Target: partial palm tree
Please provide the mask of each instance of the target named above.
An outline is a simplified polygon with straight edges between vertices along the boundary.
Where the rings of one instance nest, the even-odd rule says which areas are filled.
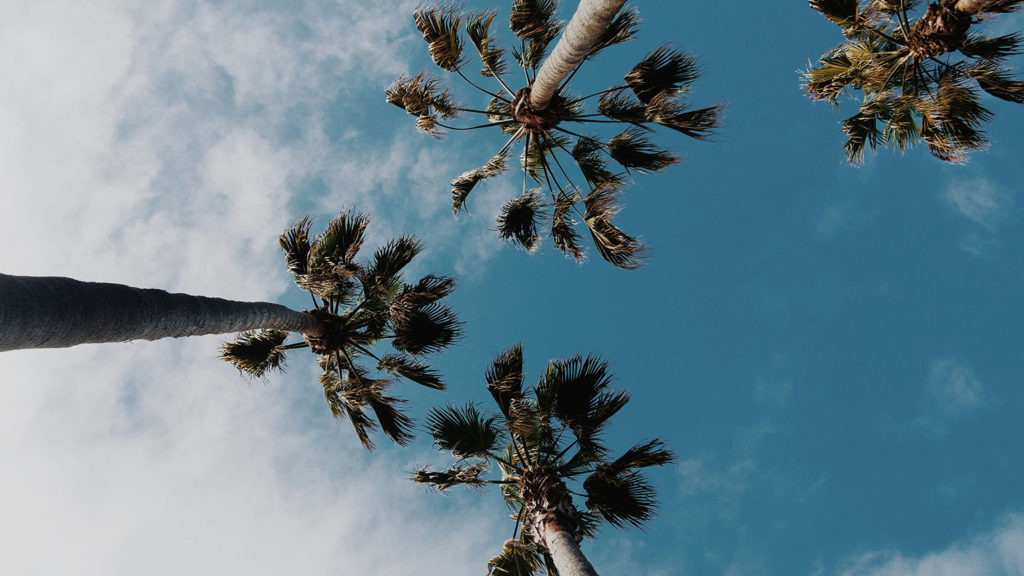
[[[568,85],[583,63],[596,57],[604,49],[636,37],[639,18],[635,9],[620,10],[623,0],[583,0],[551,55],[541,67],[549,46],[564,28],[556,16],[557,0],[514,0],[509,25],[517,40],[510,54],[524,73],[517,90],[505,54],[491,33],[496,11],[463,12],[456,6],[423,6],[413,14],[417,26],[428,45],[433,62],[490,98],[488,105],[476,108],[460,105],[440,79],[425,74],[399,78],[386,91],[386,100],[416,117],[419,129],[437,137],[445,132],[495,128],[504,132],[503,144],[484,166],[464,173],[451,181],[453,213],[466,211],[470,193],[478,183],[505,172],[515,143],[524,143],[520,159],[524,174],[521,194],[504,205],[497,218],[499,237],[532,252],[538,248],[542,235],[550,235],[559,251],[581,262],[585,257],[578,225],[586,227],[600,256],[620,268],[633,269],[642,265],[648,249],[641,241],[618,228],[612,221],[620,209],[619,194],[633,174],[658,172],[680,160],[678,156],[655,145],[648,136],[660,125],[700,140],[707,139],[719,124],[722,105],[691,109],[686,98],[700,71],[695,58],[666,44],[650,52],[614,86],[589,95],[574,95]],[[467,76],[469,62],[464,53],[466,38],[480,56],[479,74],[492,85],[488,88]],[[479,115],[484,122],[467,126],[453,125],[460,115]],[[600,126],[617,131],[610,137],[589,130]],[[586,105],[596,99],[596,112],[588,112]]]
[[[656,439],[638,443],[614,459],[601,439],[609,421],[629,400],[628,392],[612,389],[608,363],[595,355],[551,361],[535,388],[523,390],[523,349],[517,344],[497,357],[484,376],[499,412],[489,415],[472,404],[433,409],[426,418],[427,427],[439,449],[450,452],[458,461],[445,470],[419,469],[413,479],[443,491],[458,485],[477,487],[497,485],[515,521],[512,537],[489,565],[490,575],[528,576],[544,570],[549,576],[593,575],[597,573],[578,546],[584,537],[592,537],[603,522],[619,528],[643,526],[653,515],[656,504],[655,492],[642,473],[643,468],[668,464],[675,457],[662,441]],[[574,495],[584,500],[582,509],[572,502]],[[490,469],[496,468],[500,476],[487,477]]]
[[[274,303],[233,301],[104,283],[83,282],[66,278],[0,275],[0,351],[33,348],[57,348],[84,344],[240,332],[235,340],[221,346],[221,357],[249,376],[261,378],[272,370],[283,370],[287,352],[306,347],[318,356],[325,398],[335,418],[348,417],[364,447],[373,448],[370,434],[377,428],[401,445],[411,440],[412,420],[399,408],[403,400],[387,395],[387,388],[396,378],[404,378],[433,389],[445,389],[439,374],[420,359],[447,347],[461,335],[461,323],[442,300],[456,288],[452,277],[427,275],[413,284],[404,284],[402,271],[422,249],[417,239],[405,235],[380,247],[369,262],[356,263],[356,255],[364,243],[369,216],[346,211],[329,222],[323,233],[310,235],[311,220],[305,217],[279,237],[287,265],[298,285],[310,294],[314,308],[300,312]],[[390,341],[391,353],[381,353],[375,345]],[[378,375],[372,377],[366,361],[373,361]],[[299,334],[302,340],[288,343],[290,334]]]
[[[983,128],[993,115],[982,103],[978,88],[1000,99],[1024,104],[1024,82],[1013,78],[1006,58],[1019,52],[1022,36],[1018,33],[990,36],[979,25],[998,15],[1020,10],[1024,0],[944,0],[929,3],[921,12],[918,0],[810,0],[810,5],[840,27],[846,39],[836,48],[825,53],[817,64],[804,73],[805,86],[811,98],[837,105],[841,96],[860,92],[860,110],[842,123],[845,157],[852,163],[861,163],[866,147],[893,146],[903,152],[923,140],[933,156],[952,164],[966,162],[969,153],[988,144]]]

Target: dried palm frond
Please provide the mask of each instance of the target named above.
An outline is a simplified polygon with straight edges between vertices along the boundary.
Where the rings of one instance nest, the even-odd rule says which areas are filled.
[[[447,71],[454,71],[461,68],[463,47],[459,30],[462,24],[463,16],[457,13],[456,7],[452,6],[441,7],[434,6],[426,9],[420,9],[414,12],[414,18],[418,29],[429,46],[430,55],[436,65]]]
[[[662,93],[652,99],[646,109],[646,120],[675,130],[695,139],[702,140],[709,138],[720,123],[723,109],[722,104],[694,110],[690,110],[681,99]]]
[[[518,244],[528,251],[533,252],[539,247],[540,237],[538,233],[537,220],[545,217],[543,197],[539,189],[533,189],[526,192],[521,196],[506,203],[502,208],[497,220],[499,237],[503,240]]]
[[[285,351],[282,346],[289,332],[277,330],[258,330],[239,333],[234,342],[226,342],[221,345],[220,358],[230,363],[243,373],[256,378],[262,378],[269,370],[276,370],[283,371],[285,362]]]
[[[452,190],[452,203],[453,213],[457,214],[465,210],[465,203],[470,193],[477,183],[483,180],[499,175],[507,170],[508,148],[504,148],[487,162],[483,167],[465,172],[451,182]]]
[[[441,492],[457,485],[463,485],[473,487],[480,487],[486,484],[479,476],[489,468],[484,462],[468,465],[456,465],[444,471],[434,471],[429,467],[420,468],[412,478],[415,482],[429,484]]]
[[[1024,103],[1024,82],[1012,79],[1010,75],[1010,70],[1005,66],[987,61],[982,61],[969,68],[966,72],[966,76],[978,82],[980,88],[991,95],[1004,100],[1017,103]]]
[[[625,76],[626,83],[633,91],[641,102],[646,105],[656,96],[663,93],[674,94],[686,89],[689,85],[698,78],[700,70],[697,64],[697,59],[667,45],[659,48],[649,54]]]
[[[578,263],[585,261],[585,255],[580,245],[581,236],[575,229],[576,222],[571,215],[576,203],[577,191],[571,193],[559,192],[554,203],[552,219],[551,236],[556,247],[564,254],[571,257]]]
[[[619,12],[592,47],[588,50],[586,59],[593,58],[604,49],[610,46],[626,42],[637,37],[640,19],[638,11],[632,7],[623,9]]]
[[[642,173],[657,172],[680,161],[679,157],[674,155],[666,150],[657,148],[638,129],[630,129],[610,139],[607,145],[608,154],[627,170],[636,170]]]
[[[489,576],[532,576],[538,573],[543,564],[542,556],[535,544],[528,544],[518,540],[507,540],[504,545],[502,552],[488,562]]]
[[[447,386],[441,381],[440,374],[429,366],[412,357],[399,354],[387,354],[380,359],[377,366],[378,370],[408,379],[426,387],[443,391]]]
[[[637,239],[625,233],[613,224],[612,219],[620,209],[615,191],[607,188],[597,188],[584,199],[585,213],[585,221],[599,254],[607,261],[621,268],[634,269],[641,267],[648,254],[648,248]]]
[[[308,273],[309,256],[311,248],[309,230],[311,226],[311,219],[307,216],[299,220],[296,224],[285,231],[279,238],[279,244],[285,255],[287,267],[297,279]]]
[[[484,76],[500,76],[506,72],[507,66],[504,60],[504,49],[496,47],[494,39],[489,35],[490,26],[496,14],[494,10],[486,10],[471,14],[467,17],[466,26],[467,34],[480,56],[483,67],[480,72]]]
[[[513,49],[513,55],[522,68],[536,69],[546,53],[549,43],[562,31],[562,24],[556,20],[557,1],[553,0],[515,0],[511,10],[510,27],[513,33],[525,42],[523,50]]]

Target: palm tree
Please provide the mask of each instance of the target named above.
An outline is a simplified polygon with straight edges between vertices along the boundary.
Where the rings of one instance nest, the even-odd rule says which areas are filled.
[[[992,17],[1020,9],[1024,0],[943,0],[931,3],[915,18],[918,0],[810,0],[810,5],[842,29],[845,39],[838,47],[823,54],[817,65],[804,72],[805,86],[811,98],[835,105],[844,93],[859,91],[863,94],[859,111],[841,124],[847,138],[843,150],[850,163],[861,163],[866,146],[891,145],[903,152],[923,139],[933,156],[947,162],[960,163],[966,161],[969,152],[988,145],[981,126],[991,120],[992,112],[982,105],[977,88],[1003,100],[1024,104],[1024,82],[1012,78],[1006,59],[1019,51],[1022,38],[1018,33],[992,37],[977,29],[980,23]]]
[[[544,569],[549,576],[572,576],[597,574],[578,546],[584,537],[593,537],[599,524],[608,523],[618,528],[641,527],[652,517],[656,503],[654,491],[640,469],[667,464],[675,458],[662,441],[656,439],[637,444],[613,460],[600,439],[611,417],[629,402],[628,392],[610,389],[609,365],[602,359],[590,356],[551,361],[535,388],[523,391],[522,348],[516,345],[499,355],[485,374],[487,387],[500,411],[494,415],[485,414],[472,404],[435,409],[427,416],[427,427],[439,449],[449,451],[459,461],[443,472],[422,467],[413,478],[443,491],[457,485],[474,486],[497,485],[516,521],[511,540],[506,542],[501,553],[489,562],[490,574],[527,576]],[[501,472],[500,479],[484,477],[492,464]],[[573,503],[573,494],[585,499],[583,511]]]
[[[642,265],[647,251],[643,243],[614,225],[613,218],[620,209],[619,196],[631,174],[657,172],[680,161],[679,157],[655,145],[649,137],[654,126],[663,126],[700,140],[708,138],[719,123],[722,105],[691,109],[685,98],[700,72],[695,58],[667,45],[650,52],[624,76],[624,81],[600,92],[581,96],[571,93],[568,84],[585,61],[595,58],[603,49],[635,38],[639,17],[635,9],[619,10],[624,1],[584,0],[549,59],[537,70],[551,42],[564,28],[556,18],[557,0],[514,0],[509,27],[518,40],[511,55],[522,70],[524,86],[514,91],[504,49],[498,46],[490,28],[497,13],[492,10],[464,13],[454,6],[421,7],[414,14],[416,25],[428,44],[433,62],[445,71],[457,74],[468,84],[491,98],[483,109],[459,105],[440,79],[423,74],[399,77],[386,91],[386,100],[416,117],[418,129],[438,137],[446,130],[500,129],[505,142],[484,166],[461,174],[451,182],[453,213],[465,212],[471,191],[480,182],[506,172],[514,144],[524,142],[520,160],[524,173],[521,194],[504,205],[497,218],[499,237],[532,252],[540,246],[542,221],[558,250],[580,262],[585,258],[577,225],[585,225],[600,256],[620,268],[633,269]],[[481,58],[480,75],[494,82],[490,90],[467,77],[464,34]],[[463,114],[483,116],[484,123],[456,127],[451,121]],[[619,132],[610,138],[587,130],[604,125]],[[587,112],[586,104],[597,98],[596,112]]]
[[[311,294],[313,310],[300,312],[277,304],[239,302],[112,284],[83,282],[66,278],[47,278],[0,275],[0,350],[67,347],[79,344],[240,332],[235,340],[221,346],[221,357],[252,377],[261,378],[273,370],[283,370],[287,351],[305,347],[318,355],[325,398],[335,418],[348,417],[364,447],[373,448],[370,433],[378,427],[400,445],[411,440],[412,421],[399,408],[403,400],[385,394],[393,379],[404,378],[433,389],[445,389],[439,374],[418,358],[446,348],[461,335],[461,324],[453,312],[440,302],[456,288],[452,277],[428,275],[411,285],[403,282],[402,271],[422,249],[417,239],[405,235],[380,247],[368,263],[356,263],[356,255],[364,243],[369,217],[346,211],[330,221],[321,234],[310,236],[311,219],[305,217],[280,236],[280,245],[297,284]],[[375,344],[389,339],[394,352],[381,355],[374,351]],[[372,377],[363,363],[372,358],[381,377]],[[285,343],[291,332],[302,336],[301,342]]]

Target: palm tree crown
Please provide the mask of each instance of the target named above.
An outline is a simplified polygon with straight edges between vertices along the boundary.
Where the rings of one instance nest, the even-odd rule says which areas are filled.
[[[386,91],[387,101],[416,116],[419,129],[438,137],[446,130],[500,129],[507,139],[488,163],[451,181],[453,213],[465,212],[471,191],[480,182],[505,172],[514,144],[524,142],[520,160],[524,173],[521,195],[504,204],[497,219],[499,236],[532,252],[540,245],[542,222],[558,250],[580,262],[585,258],[577,225],[585,224],[600,256],[620,268],[633,269],[642,265],[647,247],[612,223],[619,208],[619,194],[631,174],[657,172],[681,160],[678,156],[658,147],[648,138],[654,126],[663,126],[697,139],[707,139],[719,123],[721,105],[691,109],[684,98],[700,73],[695,58],[667,45],[654,50],[625,75],[624,81],[600,92],[579,97],[567,88],[579,65],[571,71],[543,107],[531,105],[530,93],[540,64],[564,25],[556,19],[557,0],[514,0],[509,27],[518,40],[510,53],[524,74],[525,86],[514,90],[504,49],[498,46],[491,30],[496,11],[464,13],[452,6],[421,7],[414,14],[416,24],[427,43],[433,62],[443,70],[454,73],[491,99],[484,109],[467,108],[455,102],[450,90],[439,79],[425,74],[398,78]],[[635,38],[639,19],[634,8],[619,12],[582,61],[594,58],[605,48]],[[466,76],[465,38],[481,57],[480,75],[494,83],[489,90]],[[478,114],[486,123],[470,126],[455,126],[451,121],[463,114]],[[588,132],[588,127],[612,125],[620,132],[610,137]],[[597,112],[586,111],[586,102],[597,97]]]
[[[654,491],[641,472],[642,467],[665,465],[674,457],[661,440],[642,441],[614,460],[600,439],[611,417],[627,404],[630,396],[624,391],[610,389],[609,365],[602,359],[590,356],[551,361],[535,388],[523,390],[522,349],[518,344],[498,356],[485,374],[486,384],[500,412],[486,415],[473,404],[435,409],[427,416],[427,427],[439,449],[448,450],[459,461],[444,472],[421,468],[413,478],[442,490],[458,485],[478,486],[497,484],[516,522],[512,538],[490,563],[491,574],[530,575],[543,568],[551,575],[558,574],[558,557],[553,558],[550,541],[554,533],[570,533],[574,544],[593,535],[602,521],[620,528],[643,525],[652,516],[656,502]],[[484,476],[492,464],[497,466],[501,478],[488,479]],[[582,511],[573,503],[572,494],[585,498]]]
[[[967,153],[988,144],[981,126],[990,120],[992,112],[981,104],[977,88],[1003,100],[1024,104],[1024,82],[1013,79],[1005,59],[1019,51],[1022,37],[1016,33],[993,37],[977,30],[977,24],[992,16],[1019,10],[1024,0],[944,0],[930,3],[921,14],[916,0],[810,0],[810,5],[841,28],[846,38],[838,47],[824,54],[816,65],[804,73],[806,89],[812,98],[835,104],[844,92],[862,91],[860,110],[841,124],[847,138],[843,149],[850,163],[862,162],[865,146],[890,145],[904,151],[923,139],[933,156],[948,162],[965,162]]]
[[[335,418],[348,417],[364,447],[373,448],[370,433],[377,428],[401,445],[411,440],[412,421],[399,407],[403,401],[385,393],[395,378],[404,378],[433,389],[445,389],[439,374],[417,358],[449,347],[461,334],[461,325],[456,315],[440,301],[454,291],[456,281],[452,277],[428,275],[411,285],[404,283],[402,271],[422,249],[417,239],[405,235],[380,247],[368,263],[356,263],[357,253],[362,246],[369,219],[366,215],[347,212],[332,220],[321,234],[310,236],[311,221],[305,217],[280,236],[280,244],[297,285],[309,293],[315,306],[310,313],[321,322],[321,334],[306,334],[301,342],[286,344],[289,333],[281,330],[246,331],[222,346],[221,357],[252,377],[263,377],[269,370],[283,370],[287,350],[307,347],[320,356],[321,382],[327,402]],[[373,351],[375,344],[388,339],[394,352],[379,355]],[[365,365],[368,359],[376,363],[377,378],[372,376]]]

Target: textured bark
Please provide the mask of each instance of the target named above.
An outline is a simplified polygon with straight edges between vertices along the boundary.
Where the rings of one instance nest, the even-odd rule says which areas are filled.
[[[934,58],[956,50],[965,42],[973,18],[972,13],[960,10],[958,5],[932,3],[929,6],[924,15],[915,22],[907,39],[907,45],[912,56],[917,59]]]
[[[564,78],[582,62],[587,52],[607,28],[626,0],[581,0],[575,13],[552,52],[539,70],[531,90],[531,105],[536,110],[541,110],[546,107]]]
[[[0,274],[0,351],[33,348],[61,348],[87,343],[120,342],[139,339],[154,340],[163,338],[226,333],[262,328],[304,333],[319,333],[319,322],[309,314],[272,303],[231,301],[222,299],[169,293],[164,290],[135,288],[117,284],[85,282],[59,277],[25,277]]]
[[[986,3],[985,0],[958,0],[955,5],[955,10],[972,15],[978,13]]]
[[[598,576],[595,570],[583,553],[575,536],[570,528],[558,520],[549,520],[543,524],[543,540],[554,564],[558,571],[560,576]]]

